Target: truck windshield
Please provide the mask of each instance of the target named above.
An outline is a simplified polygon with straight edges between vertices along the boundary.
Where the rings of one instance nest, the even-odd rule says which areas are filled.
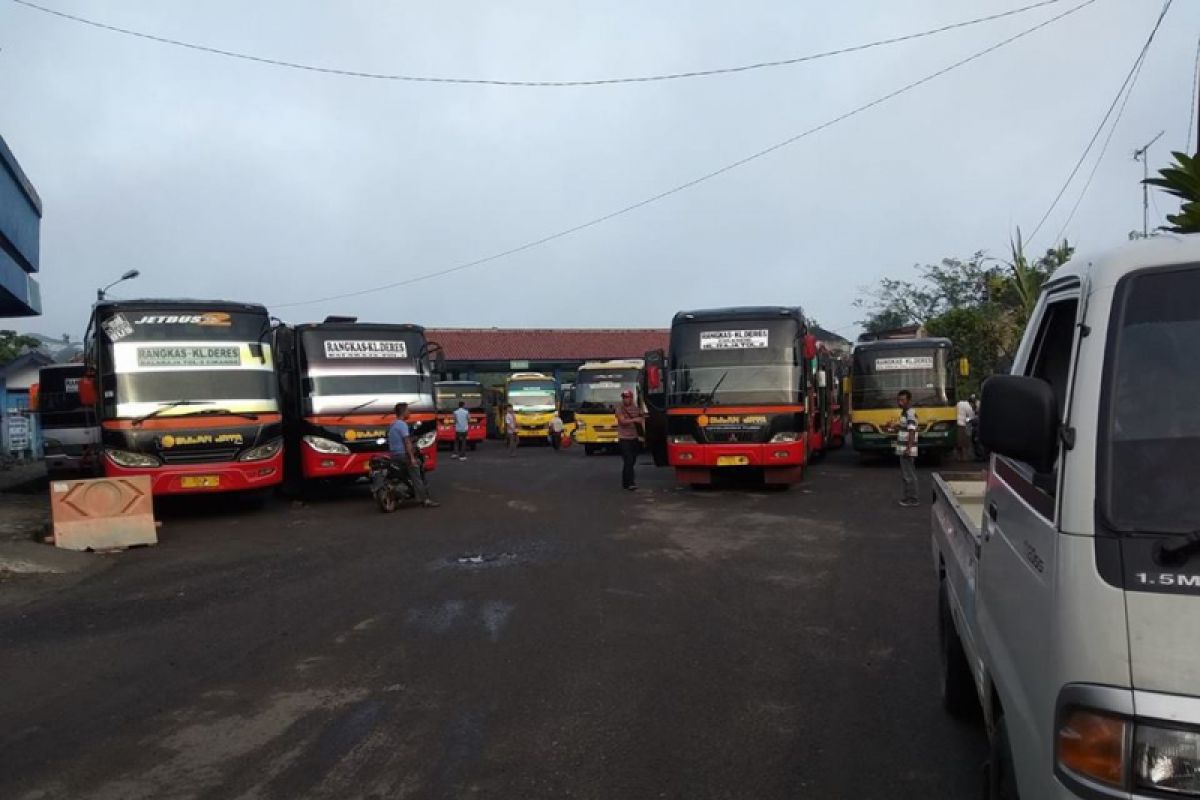
[[[1108,347],[1104,409],[1107,413],[1101,427],[1101,506],[1109,525],[1118,531],[1184,533],[1200,529],[1200,492],[1196,491],[1195,475],[1200,474],[1200,415],[1195,411],[1200,392],[1200,361],[1194,348],[1200,340],[1200,264],[1184,268],[1135,274],[1120,282],[1114,306],[1115,323]]]
[[[947,369],[947,347],[920,347],[908,348],[890,347],[885,348],[859,350],[854,353],[851,383],[853,408],[861,410],[895,408],[898,391],[905,390],[911,391],[914,407],[941,407],[955,404],[954,388]]]
[[[621,393],[626,390],[633,391],[636,395],[639,373],[634,369],[601,372],[590,370],[581,371],[577,374],[574,403],[576,409],[583,412],[613,410],[621,401]]]
[[[437,410],[449,412],[457,409],[459,402],[463,402],[468,410],[482,411],[484,407],[482,388],[456,387],[450,387],[438,386],[437,391]]]
[[[165,307],[160,309],[114,310],[98,320],[104,357],[100,376],[105,416],[135,419],[155,412],[162,406],[184,398],[213,404],[234,413],[277,412],[276,387],[271,349],[265,340],[270,330],[266,312],[219,312]],[[178,414],[196,410],[181,404]]]
[[[802,332],[794,319],[747,320],[678,322],[671,331],[669,404],[675,406],[707,406],[753,404],[798,404],[803,402],[801,395],[801,372],[796,341]]]

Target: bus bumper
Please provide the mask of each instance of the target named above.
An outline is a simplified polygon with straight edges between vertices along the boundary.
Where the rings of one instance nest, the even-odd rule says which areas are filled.
[[[891,453],[895,451],[897,440],[896,434],[860,431],[856,428],[852,432],[852,446],[857,451],[868,452]],[[952,426],[949,431],[921,432],[918,438],[918,452],[938,452],[954,450],[956,442],[956,429]]]
[[[797,442],[728,444],[667,444],[668,463],[675,468],[676,478],[680,483],[711,483],[717,473],[749,468],[761,470],[764,481],[768,483],[793,483],[802,480],[807,455],[804,441]]]
[[[453,443],[456,437],[456,433],[453,421],[446,425],[439,423],[437,441],[439,443]],[[486,427],[482,422],[477,424],[473,421],[467,433],[467,442],[479,442],[485,440],[486,436]]]
[[[144,476],[150,477],[153,495],[192,494],[253,490],[272,487],[281,483],[283,476],[283,455],[282,450],[272,458],[250,462],[227,462],[212,464],[174,464],[151,468],[127,468],[119,466],[106,457],[104,461],[104,475],[109,478]]]
[[[318,453],[306,444],[301,444],[301,471],[305,479],[338,479],[342,478],[353,479],[366,476],[369,471],[370,461],[373,457],[387,455],[386,451],[357,452],[344,455]],[[425,472],[431,472],[436,469],[437,449],[435,440],[434,445],[421,451],[425,458]]]

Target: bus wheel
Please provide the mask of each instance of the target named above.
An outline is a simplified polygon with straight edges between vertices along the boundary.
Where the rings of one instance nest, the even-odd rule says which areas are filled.
[[[584,444],[584,453],[589,456],[594,455],[597,451],[596,446],[591,444]]]

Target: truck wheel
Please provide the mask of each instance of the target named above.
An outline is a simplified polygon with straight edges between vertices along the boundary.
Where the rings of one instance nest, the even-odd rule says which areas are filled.
[[[983,800],[1019,800],[1019,796],[1006,723],[1002,713],[996,721],[995,729],[990,739],[989,756]]]
[[[939,634],[941,693],[943,707],[951,715],[957,718],[970,718],[978,712],[979,707],[972,674],[950,612],[947,590],[943,581],[939,588]]]

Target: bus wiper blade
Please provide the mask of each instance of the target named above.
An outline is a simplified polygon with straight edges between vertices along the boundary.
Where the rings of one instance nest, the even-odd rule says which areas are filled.
[[[259,415],[252,412],[237,412],[224,408],[208,408],[184,413],[172,416],[179,417],[186,417],[208,415],[225,415],[242,417],[251,420],[259,420]]]
[[[155,417],[161,414],[165,411],[183,405],[200,405],[211,404],[212,401],[180,399],[166,403],[147,414],[132,420],[132,425],[140,425],[147,420]]]
[[[372,398],[372,399],[358,405],[343,413],[338,419],[338,421],[344,419],[349,415],[357,411],[378,401],[379,398]]]
[[[1182,540],[1170,545],[1159,543],[1155,549],[1156,560],[1165,565],[1183,563],[1191,554],[1200,551],[1200,530],[1180,535]]]
[[[708,407],[713,401],[718,390],[725,379],[728,376],[729,370],[726,370],[710,392],[706,396],[702,404],[704,413],[707,413]]]

